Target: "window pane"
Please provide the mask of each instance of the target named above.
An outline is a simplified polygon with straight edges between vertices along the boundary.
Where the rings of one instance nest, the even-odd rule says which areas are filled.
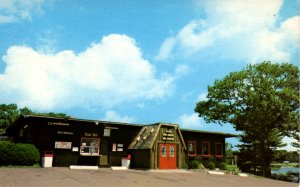
[[[195,156],[196,154],[196,142],[194,141],[188,141],[188,156]]]
[[[80,154],[83,155],[89,156],[90,154],[90,156],[95,155],[99,155],[99,145],[100,139],[98,138],[82,138],[81,141]]]
[[[169,150],[170,148],[170,155],[169,153],[170,157],[174,157],[175,150],[174,146],[170,146]]]
[[[220,143],[216,143],[216,155],[220,155],[218,156],[223,155],[222,152],[222,144]]]
[[[81,153],[89,153],[89,147],[82,147],[81,149]]]
[[[209,149],[209,143],[207,142],[203,143],[202,144],[202,155],[210,155],[210,149],[209,151],[210,147]]]
[[[166,157],[167,155],[167,153],[166,146],[162,146],[161,151],[162,157]]]

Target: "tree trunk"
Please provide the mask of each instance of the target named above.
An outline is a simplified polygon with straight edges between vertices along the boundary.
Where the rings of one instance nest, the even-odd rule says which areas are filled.
[[[255,145],[252,146],[254,147],[253,151],[254,155],[253,153],[253,158],[252,162],[253,166],[253,174],[257,175],[256,174],[256,170],[257,168],[256,164],[257,166],[256,161],[256,155],[257,149],[256,151]]]
[[[270,152],[272,152],[266,147],[264,142],[263,141],[261,146],[262,166],[262,174],[265,178],[266,177],[270,178],[271,176],[271,156]]]
[[[263,176],[266,177],[270,178],[271,176],[271,167],[270,164],[271,166],[270,158],[269,160],[268,156],[265,156],[263,163]]]

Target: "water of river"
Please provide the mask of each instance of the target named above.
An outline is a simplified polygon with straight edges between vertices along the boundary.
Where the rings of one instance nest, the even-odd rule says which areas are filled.
[[[295,173],[299,173],[300,169],[299,167],[281,167],[280,169],[276,171],[274,170],[271,171],[272,174],[285,174],[290,171],[291,172]]]

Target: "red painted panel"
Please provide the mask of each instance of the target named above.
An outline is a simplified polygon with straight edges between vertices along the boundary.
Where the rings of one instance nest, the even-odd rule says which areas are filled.
[[[176,169],[177,156],[176,145],[177,144],[160,144],[159,149],[160,147],[159,156],[159,169]]]

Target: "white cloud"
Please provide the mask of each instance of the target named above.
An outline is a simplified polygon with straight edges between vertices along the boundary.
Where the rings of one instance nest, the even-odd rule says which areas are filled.
[[[200,119],[196,113],[192,113],[194,114],[184,114],[180,116],[178,121],[181,128],[192,129],[200,129],[202,125],[201,122],[201,117]]]
[[[207,95],[209,93],[206,92],[201,93],[197,98],[197,101],[204,101],[208,100]]]
[[[175,38],[171,38],[173,37],[166,39],[161,47],[159,54],[155,57],[155,60],[162,61],[166,60],[171,52],[172,52],[172,48],[174,47],[176,41]]]
[[[132,123],[137,120],[136,119],[135,117],[124,116],[120,116],[117,112],[110,110],[106,112],[104,117],[103,120],[108,121],[122,122],[127,123]]]
[[[4,1],[0,1],[0,24],[9,23],[14,22],[20,20],[31,20],[31,18],[32,14],[36,13],[41,12],[41,7],[44,2],[44,0],[2,0]]]
[[[214,56],[214,58],[225,58],[230,59],[245,60],[249,62],[256,62],[265,60],[278,61],[276,62],[288,61],[299,52],[300,34],[300,16],[289,18],[278,24],[276,23],[279,11],[283,3],[282,0],[259,0],[248,1],[232,0],[228,1],[220,0],[212,0],[202,1],[198,1],[200,6],[205,12],[208,18],[199,20],[193,20],[181,29],[176,35],[166,39],[163,43],[158,56],[163,58],[157,58],[160,60],[166,60],[174,56],[178,56],[187,57],[193,55],[203,55]]]
[[[189,66],[184,64],[179,64],[176,66],[175,73],[177,77],[178,77],[188,74],[191,70]]]
[[[282,140],[283,143],[288,144],[284,147],[280,148],[282,150],[293,151],[297,151],[297,148],[293,147],[291,144],[292,142],[296,142],[296,140],[292,138],[286,137],[285,136]]]
[[[210,124],[206,123],[204,119],[198,116],[198,113],[193,113],[189,114],[184,114],[182,115],[178,118],[176,123],[178,123],[179,124],[181,128],[191,129],[198,130],[214,132],[219,132],[232,133],[236,132],[236,134],[238,134],[231,124],[217,125],[219,124]]]
[[[157,78],[155,74],[155,67],[143,58],[140,50],[133,39],[125,35],[112,34],[103,38],[101,42],[92,44],[83,52],[76,54],[72,51],[62,51],[55,54],[44,54],[29,47],[21,46],[12,46],[7,50],[7,54],[3,56],[3,60],[6,65],[4,73],[0,75],[0,102],[5,103],[9,102],[16,103],[20,106],[27,106],[33,109],[44,110],[50,110],[54,108],[70,108],[77,106],[89,108],[93,106],[98,107],[110,107],[138,100],[162,99],[170,93],[174,78],[169,76],[161,78]]]

